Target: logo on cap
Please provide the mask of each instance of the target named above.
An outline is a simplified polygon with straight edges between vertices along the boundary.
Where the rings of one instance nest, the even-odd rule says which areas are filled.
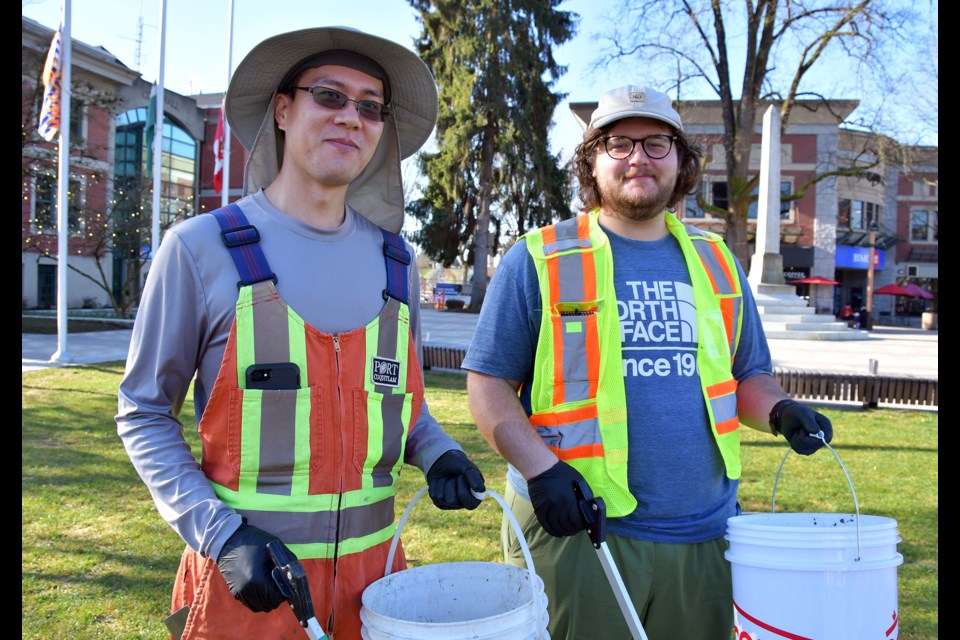
[[[632,102],[639,102],[641,103],[645,101],[645,92],[641,91],[631,91],[629,94],[629,100]]]

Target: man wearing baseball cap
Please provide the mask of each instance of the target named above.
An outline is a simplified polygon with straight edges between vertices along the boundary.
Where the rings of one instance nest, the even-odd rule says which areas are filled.
[[[795,451],[808,456],[833,437],[828,418],[789,399],[772,376],[771,359],[754,300],[742,269],[719,237],[680,222],[672,211],[700,182],[702,148],[684,133],[681,119],[668,96],[647,86],[624,86],[603,94],[588,123],[574,159],[583,214],[526,234],[505,256],[493,277],[467,358],[469,405],[479,429],[508,463],[506,498],[519,522],[548,597],[551,638],[629,638],[628,626],[587,533],[574,486],[583,481],[607,505],[607,545],[650,640],[729,640],[733,623],[731,572],[724,555],[726,519],[741,513],[736,494],[741,471],[739,424],[784,436]],[[502,543],[507,562],[523,563],[517,538],[505,526]],[[786,600],[803,594],[779,594]]]
[[[226,94],[226,112],[232,130],[249,151],[242,199],[212,213],[189,219],[167,231],[147,277],[119,396],[118,431],[130,458],[165,519],[186,542],[171,602],[181,638],[298,638],[304,633],[272,574],[276,564],[268,548],[294,554],[306,570],[315,616],[324,631],[340,640],[360,638],[361,593],[383,575],[395,529],[395,488],[404,462],[423,470],[433,503],[441,509],[476,509],[485,486],[482,474],[426,409],[420,363],[419,280],[413,248],[399,237],[404,209],[400,161],[416,152],[430,136],[438,113],[437,89],[428,68],[414,53],[395,43],[351,28],[313,28],[272,37],[257,45],[238,66]],[[201,448],[198,461],[184,438],[178,415],[192,382]],[[395,556],[393,571],[406,567],[402,547]]]

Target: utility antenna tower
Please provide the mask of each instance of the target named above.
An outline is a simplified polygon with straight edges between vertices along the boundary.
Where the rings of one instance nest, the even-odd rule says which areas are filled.
[[[141,72],[142,56],[141,50],[143,39],[143,2],[141,0],[140,7],[140,12],[138,17],[137,36],[135,42],[136,42],[135,53],[135,61],[136,71]]]

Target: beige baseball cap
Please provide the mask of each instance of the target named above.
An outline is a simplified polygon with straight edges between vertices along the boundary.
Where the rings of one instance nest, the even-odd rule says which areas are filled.
[[[662,121],[682,132],[683,127],[679,113],[673,108],[672,101],[667,94],[642,85],[627,85],[607,92],[602,95],[596,108],[593,112],[588,124],[578,117],[578,121],[585,130],[599,128],[621,119],[635,117],[645,117]]]

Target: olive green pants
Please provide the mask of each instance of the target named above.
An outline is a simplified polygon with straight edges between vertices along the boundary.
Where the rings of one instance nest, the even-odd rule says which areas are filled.
[[[670,544],[649,542],[608,534],[606,543],[632,600],[649,640],[731,640],[733,625],[733,603],[730,565],[724,556],[728,543],[722,538],[698,544]],[[520,525],[534,564],[534,571],[543,579],[548,600],[549,630],[552,640],[611,640],[632,637],[595,549],[585,531],[572,537],[556,538],[546,533],[539,525],[530,502],[519,496],[507,485],[504,498]],[[522,546],[505,514],[500,535],[505,561],[511,565],[525,566]]]

